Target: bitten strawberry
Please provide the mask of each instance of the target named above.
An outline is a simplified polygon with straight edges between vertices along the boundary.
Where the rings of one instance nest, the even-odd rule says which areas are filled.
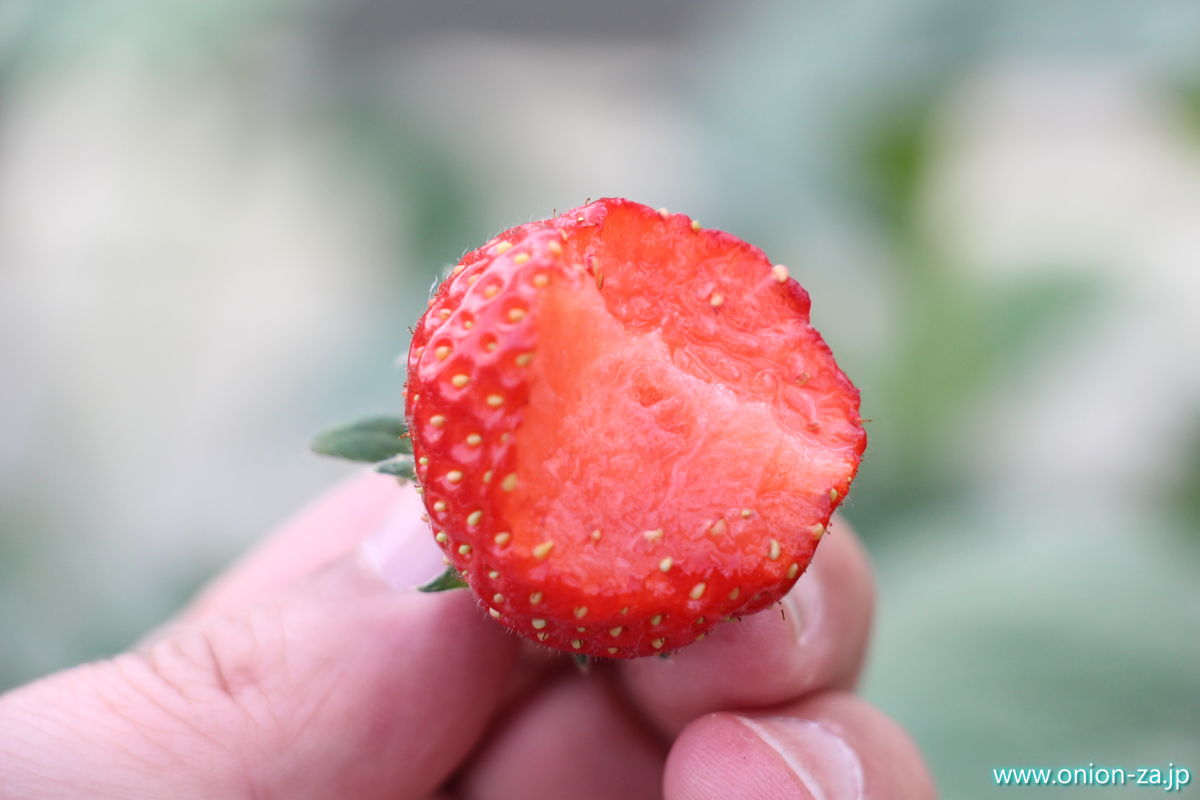
[[[493,618],[523,636],[569,652],[621,659],[670,651],[692,642],[724,618],[759,611],[784,595],[808,565],[834,509],[845,497],[865,446],[857,393],[809,322],[809,297],[784,268],[736,237],[627,200],[605,198],[552,219],[514,227],[463,258],[436,292],[415,330],[409,355],[406,414],[415,467],[436,539]]]

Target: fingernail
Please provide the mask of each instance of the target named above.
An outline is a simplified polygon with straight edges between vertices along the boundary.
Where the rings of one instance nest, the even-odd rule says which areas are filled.
[[[780,756],[797,780],[814,800],[857,800],[862,797],[863,785],[862,765],[853,749],[838,735],[817,722],[789,717],[740,717],[736,718]]]
[[[801,576],[793,588],[783,599],[786,617],[791,624],[796,643],[803,644],[812,634],[821,610],[821,592],[815,575],[810,573]]]
[[[360,544],[359,550],[364,563],[385,581],[396,588],[409,589],[426,584],[445,570],[443,554],[434,541],[429,526],[419,518],[423,510],[418,502],[402,502],[385,518],[378,528]]]

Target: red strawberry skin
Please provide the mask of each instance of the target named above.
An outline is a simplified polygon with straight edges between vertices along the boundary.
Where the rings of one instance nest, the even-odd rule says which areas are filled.
[[[856,392],[809,321],[809,295],[759,250],[731,235],[622,199],[603,199],[552,219],[514,227],[463,258],[436,292],[415,330],[409,355],[406,413],[420,482],[436,539],[493,617],[522,636],[574,653],[623,658],[668,652],[692,642],[724,618],[754,613],[781,598],[806,568],[835,508],[845,497],[866,445]]]

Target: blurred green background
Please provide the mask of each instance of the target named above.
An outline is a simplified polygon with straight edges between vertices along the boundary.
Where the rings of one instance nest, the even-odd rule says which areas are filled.
[[[330,421],[399,408],[403,376],[392,364],[436,274],[498,229],[613,194],[684,212],[761,245],[812,291],[815,321],[862,392],[872,442],[846,512],[873,550],[881,607],[864,693],[913,732],[950,799],[1039,793],[991,786],[994,765],[1185,765],[1200,773],[1200,5],[1191,0],[770,2],[552,3],[216,0],[5,0],[0,14],[0,689],[126,646],[271,525],[347,468],[305,454],[309,435]]]

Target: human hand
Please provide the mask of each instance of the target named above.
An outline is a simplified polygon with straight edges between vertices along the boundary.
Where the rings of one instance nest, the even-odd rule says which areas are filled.
[[[598,664],[585,676],[570,668],[569,657],[533,647],[484,617],[467,591],[424,594],[412,589],[442,571],[441,554],[430,538],[416,494],[379,475],[352,479],[302,512],[206,589],[178,619],[126,654],[56,674],[0,697],[0,798],[347,798],[520,800],[826,798],[925,800],[936,795],[920,755],[906,734],[878,711],[850,694],[863,660],[872,606],[871,580],[863,551],[844,523],[835,523],[808,571],[780,607],[718,627],[705,639],[670,657]]]

